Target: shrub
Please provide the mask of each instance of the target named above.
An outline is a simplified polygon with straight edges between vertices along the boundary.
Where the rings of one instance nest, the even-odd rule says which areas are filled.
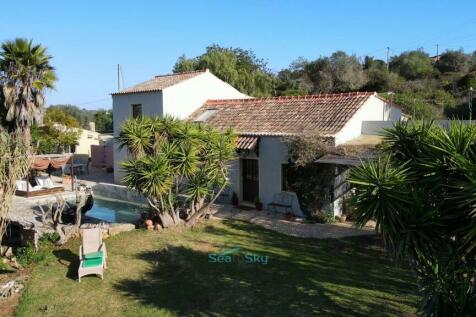
[[[19,263],[24,267],[26,267],[34,263],[40,262],[46,258],[46,253],[44,252],[36,252],[34,246],[30,243],[25,246],[17,248],[15,251],[16,258],[18,262]]]
[[[15,250],[15,254],[18,262],[23,266],[25,267],[32,263],[35,256],[35,252],[34,248],[30,245],[20,247]]]
[[[335,222],[335,218],[333,214],[330,212],[326,212],[318,211],[320,212],[316,212],[309,216],[309,219],[313,222],[324,224],[330,224]]]
[[[60,238],[59,234],[56,232],[50,232],[52,233],[47,233],[43,235],[40,239],[40,243],[41,245],[45,245],[50,243],[53,244],[57,242]]]

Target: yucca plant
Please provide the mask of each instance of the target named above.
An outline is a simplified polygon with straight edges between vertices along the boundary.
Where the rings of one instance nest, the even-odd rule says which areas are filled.
[[[205,213],[209,205],[214,202],[228,184],[228,163],[234,156],[234,150],[236,138],[232,130],[222,133],[212,127],[178,120],[168,116],[163,118],[155,118],[143,117],[126,121],[119,136],[116,140],[120,146],[127,148],[132,158],[122,164],[126,174],[123,180],[126,185],[141,192],[147,199],[150,206],[158,212],[161,222],[164,227],[185,223],[190,226],[194,225]]]
[[[362,226],[370,219],[376,220],[378,230],[383,236],[398,259],[406,261],[412,266],[416,273],[422,298],[420,308],[421,313],[430,316],[476,316],[476,310],[476,129],[474,125],[457,122],[444,127],[430,123],[399,123],[392,129],[386,130],[380,158],[363,164],[350,172],[349,181],[354,187],[355,194],[351,201],[357,220],[357,225]]]

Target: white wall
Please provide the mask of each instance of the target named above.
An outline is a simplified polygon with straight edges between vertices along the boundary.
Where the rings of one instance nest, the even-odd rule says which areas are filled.
[[[288,153],[286,145],[281,142],[281,138],[277,137],[260,137],[259,150],[259,158],[253,153],[247,156],[242,156],[231,162],[230,176],[231,182],[231,192],[236,192],[240,200],[242,200],[242,178],[240,158],[253,159],[258,159],[259,179],[259,197],[265,208],[268,208],[268,204],[273,202],[274,194],[282,192],[282,164],[288,164]],[[303,216],[296,196],[291,207],[296,215]]]
[[[150,116],[162,116],[163,114],[162,92],[157,92],[138,93],[113,95],[113,121],[114,137],[118,136],[121,130],[122,123],[132,117],[132,104],[142,104],[142,114]],[[114,183],[120,183],[123,176],[124,175],[119,164],[127,159],[127,152],[125,149],[119,150],[117,144],[114,144]]]
[[[209,99],[234,99],[249,98],[248,96],[240,92],[227,83],[221,80],[208,71],[207,71],[199,75],[163,90],[163,97],[164,113],[182,119],[186,118],[205,103]]]
[[[89,158],[91,155],[91,145],[99,145],[100,143],[100,137],[99,139],[100,134],[98,132],[86,130],[84,129],[79,129],[81,130],[81,134],[77,144],[75,148],[75,152],[76,154],[80,154],[87,155]]]
[[[401,117],[401,109],[395,106],[393,106],[374,96],[373,96],[368,99],[339,132],[335,136],[335,146],[342,144],[363,134],[362,127],[364,121],[398,121]]]
[[[249,98],[247,95],[243,94],[225,82],[216,77],[208,71],[158,92],[154,92],[123,94],[113,95],[113,116],[114,136],[118,136],[120,132],[122,123],[132,116],[132,104],[142,104],[142,114],[149,116],[163,116],[167,114],[181,119],[185,118],[204,104],[206,100],[211,99]],[[116,144],[114,147],[114,181],[118,184],[123,176],[120,165],[121,162],[127,159],[127,154],[126,150],[119,150]]]

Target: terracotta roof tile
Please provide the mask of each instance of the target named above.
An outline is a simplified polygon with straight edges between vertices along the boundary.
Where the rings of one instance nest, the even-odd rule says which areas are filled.
[[[186,80],[207,72],[207,70],[201,70],[199,71],[185,72],[172,74],[160,75],[156,76],[151,79],[131,87],[126,88],[118,92],[115,92],[110,95],[115,95],[146,92],[160,91],[166,88],[174,85]]]
[[[324,134],[334,134],[341,130],[347,122],[370,97],[376,95],[374,92],[354,92],[352,93],[311,95],[307,96],[278,97],[264,98],[238,99],[209,100],[188,118],[192,121],[197,120],[204,111],[212,109],[217,109],[204,121],[220,129],[232,128],[240,134],[253,135],[282,135],[297,134],[307,131],[316,130]]]
[[[246,150],[253,150],[256,146],[258,143],[258,137],[248,136],[242,136],[244,135],[237,137],[236,147],[237,149]]]

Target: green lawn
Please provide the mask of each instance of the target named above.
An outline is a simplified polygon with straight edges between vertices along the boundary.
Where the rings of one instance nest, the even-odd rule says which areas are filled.
[[[395,266],[381,248],[381,242],[375,237],[360,237],[337,240],[319,240],[292,238],[240,221],[212,221],[192,230],[168,231],[161,233],[139,230],[121,234],[106,240],[109,254],[109,265],[103,281],[93,276],[83,278],[80,284],[76,281],[77,259],[79,241],[73,241],[64,248],[54,251],[54,255],[34,269],[26,291],[17,310],[18,316],[308,316],[320,314],[327,316],[414,316],[417,298],[414,279],[408,271]],[[241,247],[240,253],[233,257],[233,263],[210,263],[208,253],[216,253],[233,247]],[[245,254],[268,255],[268,264],[247,264]]]

